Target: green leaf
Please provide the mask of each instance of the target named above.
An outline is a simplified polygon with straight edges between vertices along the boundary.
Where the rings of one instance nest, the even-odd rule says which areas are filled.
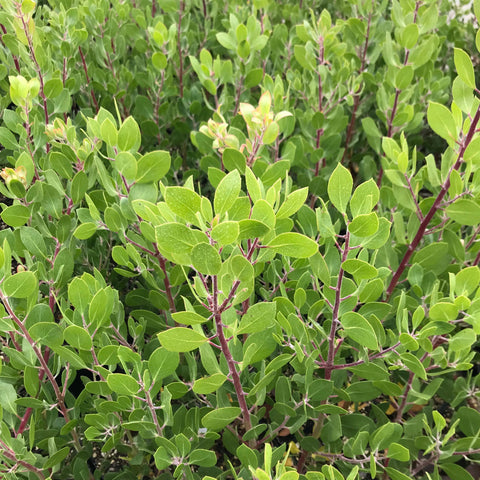
[[[108,385],[111,390],[118,394],[125,395],[133,395],[137,393],[140,387],[137,380],[130,375],[119,373],[112,373],[107,376],[106,380]]]
[[[217,457],[214,451],[203,449],[195,449],[189,456],[188,460],[190,464],[197,465],[203,467],[212,467],[216,465],[217,461]]]
[[[254,333],[263,331],[275,324],[276,306],[276,302],[261,302],[250,306],[246,313],[242,317],[239,327],[235,334]]]
[[[68,296],[70,303],[74,306],[76,310],[83,314],[85,312],[92,297],[88,286],[86,282],[81,278],[77,277],[72,280],[68,287]]]
[[[16,274],[5,279],[5,280],[1,286],[3,292],[7,297],[20,298],[26,298],[32,294],[38,286],[38,281],[34,273],[28,271],[24,271]]]
[[[192,248],[191,255],[192,266],[199,272],[208,275],[214,275],[218,274],[222,265],[221,258],[215,247],[207,243],[199,243]]]
[[[69,325],[64,331],[64,335],[65,341],[75,348],[79,350],[85,350],[89,351],[92,347],[92,340],[89,333],[85,329],[80,327],[76,325]]]
[[[51,349],[57,354],[59,358],[64,364],[68,362],[73,368],[80,369],[85,369],[89,368],[82,359],[81,357],[66,347],[62,346],[56,346]]]
[[[241,187],[241,180],[239,172],[237,170],[233,170],[222,179],[216,188],[214,200],[214,207],[216,215],[224,215],[232,206],[238,197]]]
[[[88,188],[88,177],[83,170],[76,173],[72,181],[71,186],[71,197],[74,204],[80,203],[83,199]]]
[[[4,127],[0,127],[0,144],[6,149],[12,150],[16,150],[18,148],[18,144],[14,135],[11,131]]]
[[[361,345],[366,347],[371,350],[378,350],[377,338],[374,330],[370,323],[361,315],[355,312],[348,312],[341,316],[341,324],[347,336]]]
[[[385,467],[384,469],[385,471],[389,476],[391,480],[412,480],[412,477],[405,474],[391,467]],[[453,477],[451,477],[456,479],[454,480],[457,480],[457,477]]]
[[[162,470],[166,468],[171,466],[172,460],[170,455],[169,455],[164,447],[160,446],[155,452],[154,457],[155,465],[157,469]]]
[[[238,222],[230,221],[226,221],[219,224],[212,228],[211,233],[211,238],[223,246],[233,243],[237,240],[239,233],[239,226]]]
[[[20,236],[23,244],[27,248],[28,252],[40,258],[45,258],[47,253],[44,239],[42,235],[39,231],[32,227],[23,226],[25,227],[20,227]]]
[[[391,443],[396,442],[401,438],[403,431],[402,426],[397,423],[388,422],[378,428],[371,434],[370,439],[370,446],[372,451],[379,451],[387,449]]]
[[[44,84],[44,93],[47,98],[52,99],[57,97],[61,93],[63,89],[63,85],[62,81],[58,78],[54,78],[49,80]]]
[[[138,160],[137,168],[136,183],[154,183],[158,181],[166,175],[170,168],[171,160],[170,153],[162,150],[158,150],[147,153]]]
[[[13,385],[0,380],[0,404],[2,408],[11,413],[15,415],[17,414],[16,406],[15,402],[17,399],[17,395],[15,389]]]
[[[109,146],[114,147],[117,143],[118,133],[115,125],[110,118],[107,117],[102,123],[100,128],[101,136],[102,140]]]
[[[202,418],[201,422],[203,426],[212,431],[219,431],[232,422],[240,415],[241,411],[240,407],[221,407],[223,408],[218,408],[208,413]]]
[[[305,202],[307,198],[308,194],[308,187],[305,187],[294,191],[288,195],[276,214],[277,219],[287,218],[291,216],[299,210]]]
[[[104,214],[104,220],[105,224],[110,231],[118,233],[122,228],[122,219],[119,212],[115,209],[111,207],[106,207]]]
[[[154,52],[152,56],[152,63],[154,67],[160,70],[164,70],[166,67],[168,63],[167,62],[167,58],[165,54],[161,52]]]
[[[455,285],[455,292],[459,295],[466,294],[464,295],[469,295],[475,291],[478,287],[480,283],[480,271],[479,267],[475,266],[471,266],[463,269],[456,274]]]
[[[137,160],[133,154],[129,152],[119,152],[116,156],[113,165],[116,170],[124,176],[127,181],[133,181],[137,176]]]
[[[410,454],[409,450],[405,447],[397,443],[393,442],[388,446],[388,450],[387,454],[388,458],[389,458],[403,462],[408,462],[410,459]]]
[[[418,40],[419,34],[419,26],[415,23],[411,23],[405,27],[401,33],[400,38],[400,43],[404,48],[409,50],[413,48],[416,44]]]
[[[459,332],[449,339],[449,351],[455,352],[463,350],[469,351],[472,345],[476,342],[477,336],[472,328],[465,328]]]
[[[354,218],[360,215],[370,213],[378,202],[380,193],[378,187],[373,179],[370,179],[363,183],[356,188],[350,200],[350,208],[352,215]]]
[[[167,187],[165,193],[165,201],[170,209],[178,216],[190,223],[198,226],[198,220],[196,214],[200,212],[201,204],[201,197],[195,192],[185,187]]]
[[[118,146],[121,151],[137,150],[140,145],[141,141],[141,135],[139,127],[137,123],[134,118],[130,116],[123,123],[118,132]]]
[[[469,56],[466,52],[459,48],[454,48],[454,61],[457,72],[458,75],[465,84],[474,90],[476,88],[475,79],[475,75],[473,65],[471,60]]]
[[[272,122],[266,129],[263,136],[263,144],[265,145],[269,145],[273,143],[277,138],[279,134],[279,126],[277,122]]]
[[[459,465],[454,463],[440,463],[439,466],[448,476],[450,479],[461,480],[474,480],[474,478],[466,469]]]
[[[408,352],[400,354],[400,359],[408,369],[416,375],[426,381],[427,377],[426,372],[424,367],[420,361],[416,356]]]
[[[379,225],[379,220],[376,212],[372,212],[368,214],[359,215],[352,220],[348,225],[349,232],[358,237],[363,238],[368,237],[374,235],[378,231]]]
[[[353,186],[353,180],[350,171],[344,167],[339,163],[331,175],[328,183],[327,190],[329,198],[333,205],[342,213],[346,214],[346,209],[350,199]]]
[[[350,259],[343,262],[342,267],[346,272],[351,274],[354,278],[357,283],[362,280],[366,280],[371,279],[376,277],[378,273],[377,269],[366,262],[361,260],[355,259]]]
[[[209,340],[204,335],[188,328],[182,327],[176,327],[157,334],[157,336],[160,342],[165,349],[172,352],[190,352]]]
[[[195,380],[192,388],[194,393],[199,394],[209,394],[214,392],[218,390],[223,383],[228,379],[224,374],[220,373],[216,373],[208,377],[204,377],[200,379]]]
[[[57,451],[47,459],[42,468],[45,469],[49,469],[59,464],[69,455],[70,451],[70,447],[63,447],[63,448]]]
[[[148,368],[152,376],[152,380],[154,382],[169,376],[175,372],[179,364],[179,355],[177,352],[173,352],[169,351],[163,347],[159,347],[152,353],[148,361]]]
[[[263,69],[261,68],[254,68],[249,71],[246,76],[244,84],[245,88],[252,88],[258,85],[262,81],[264,74]]]
[[[228,171],[237,170],[244,175],[246,167],[246,159],[243,153],[236,149],[232,148],[225,148],[222,154],[222,160],[225,167]]]
[[[456,320],[458,315],[459,309],[455,304],[447,302],[438,302],[431,306],[429,312],[429,316],[431,320],[438,321],[449,321]]]
[[[208,242],[208,237],[202,232],[193,230],[182,224],[172,222],[155,227],[155,234],[159,250],[161,251],[174,252],[182,255],[189,254],[197,243]]]
[[[8,225],[12,227],[19,227],[25,224],[29,220],[30,216],[30,209],[22,205],[13,205],[7,207],[2,211],[1,216],[2,220]]]
[[[474,226],[480,224],[480,205],[472,199],[466,199],[460,198],[446,208],[446,212],[449,217],[456,222],[462,225]]]
[[[457,127],[453,115],[449,109],[438,103],[430,101],[427,112],[427,119],[430,126],[435,133],[445,140],[446,140],[450,147],[454,147],[457,137]]]
[[[113,309],[113,300],[112,291],[110,287],[109,287],[98,290],[92,299],[89,305],[89,320],[99,326],[109,323],[111,314]]]
[[[313,255],[317,252],[318,246],[315,241],[301,234],[293,232],[288,232],[286,233],[282,233],[269,242],[267,246],[277,253],[296,258],[307,258]]]
[[[249,219],[239,220],[239,231],[238,240],[247,239],[257,238],[261,238],[270,232],[270,228],[262,222],[257,220]]]
[[[89,238],[94,235],[97,229],[97,225],[95,223],[91,222],[87,222],[82,224],[77,227],[73,233],[74,234],[72,235],[80,240],[85,240]]]
[[[217,41],[225,48],[231,50],[235,50],[236,48],[236,40],[228,35],[228,34],[224,32],[221,32],[216,34]]]
[[[408,87],[411,83],[413,79],[414,71],[411,65],[404,65],[397,73],[395,79],[395,85],[398,90],[402,90]]]
[[[40,343],[49,347],[54,348],[62,345],[64,340],[63,335],[62,329],[55,323],[51,322],[38,322],[31,326],[29,330],[30,336],[38,343]]]
[[[436,273],[439,274],[445,270],[448,263],[448,244],[445,242],[437,242],[425,246],[415,254],[412,260],[412,264],[418,263],[426,270],[431,270]]]
[[[205,323],[208,319],[194,312],[190,311],[185,311],[179,312],[172,313],[172,317],[174,321],[180,324],[187,325],[193,325]]]

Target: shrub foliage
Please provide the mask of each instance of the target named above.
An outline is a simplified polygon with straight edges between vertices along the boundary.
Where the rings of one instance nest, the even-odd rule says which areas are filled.
[[[475,83],[480,39],[472,26],[449,16],[450,2],[429,0],[355,1],[191,0],[51,0],[37,4],[32,0],[1,0],[0,23],[0,141],[1,145],[0,318],[0,475],[6,479],[241,479],[245,480],[472,479],[471,467],[480,460],[477,337],[480,333],[480,92]]]

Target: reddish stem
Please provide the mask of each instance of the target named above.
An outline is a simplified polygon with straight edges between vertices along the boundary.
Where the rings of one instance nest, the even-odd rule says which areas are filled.
[[[85,59],[81,46],[78,47],[78,48],[80,55],[82,61],[83,69],[84,70],[87,82],[87,84],[89,87],[91,82],[90,80]],[[97,114],[99,110],[99,106],[93,88],[90,88],[90,94],[96,110]]]
[[[468,132],[464,140],[456,161],[450,170],[446,179],[438,195],[430,209],[423,219],[413,240],[410,244],[391,280],[386,292],[386,299],[388,302],[413,253],[416,249],[424,235],[429,224],[433,217],[440,207],[443,200],[450,186],[450,181],[451,171],[459,169],[463,161],[463,156],[466,148],[470,144],[480,119],[480,107],[478,107],[474,118],[473,119]]]
[[[29,49],[30,56],[34,64],[35,70],[39,78],[40,85],[40,89],[39,93],[43,103],[44,116],[45,120],[45,126],[47,126],[49,122],[49,117],[47,105],[47,100],[44,91],[44,80],[43,75],[35,54],[32,37],[31,37],[29,29],[25,21],[25,18],[21,9],[21,4],[17,2],[17,16],[21,19],[23,30],[27,40]],[[50,145],[47,141],[46,148],[46,152],[48,153],[50,149]]]
[[[20,67],[18,57],[12,53],[12,57],[14,62],[15,67],[18,73],[20,74]],[[4,35],[5,34],[8,32],[3,24],[0,24],[0,27]],[[2,45],[6,48],[6,46],[4,42],[3,41],[3,35],[0,36],[0,41]]]

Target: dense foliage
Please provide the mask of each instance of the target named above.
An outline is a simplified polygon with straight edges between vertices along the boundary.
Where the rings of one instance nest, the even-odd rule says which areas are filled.
[[[2,165],[0,253],[0,477],[7,479],[241,479],[246,480],[471,479],[480,457],[479,360],[477,350],[480,327],[480,103],[476,83],[480,41],[473,24],[456,19],[450,0],[250,0],[84,0],[0,1],[0,161]],[[480,1],[473,12],[480,18]]]

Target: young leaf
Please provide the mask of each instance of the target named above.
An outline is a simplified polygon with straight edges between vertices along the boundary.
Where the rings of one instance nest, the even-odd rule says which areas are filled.
[[[137,150],[140,145],[141,141],[141,136],[139,127],[137,123],[133,117],[128,117],[123,123],[118,132],[118,146],[121,151]]]
[[[459,48],[454,48],[454,61],[455,65],[458,75],[465,84],[474,90],[476,88],[475,81],[475,75],[473,65],[471,60],[469,56],[466,52]]]
[[[429,124],[433,131],[445,140],[452,147],[454,146],[457,139],[457,129],[455,121],[451,111],[441,104],[434,102],[430,102],[427,111],[427,119]]]
[[[224,215],[235,202],[239,194],[241,186],[241,180],[239,172],[237,170],[233,170],[222,179],[216,188],[214,200],[214,207],[216,215]]]
[[[333,205],[342,213],[346,213],[346,209],[350,199],[353,185],[353,180],[349,170],[339,163],[331,175],[328,183],[327,190],[329,198]]]

